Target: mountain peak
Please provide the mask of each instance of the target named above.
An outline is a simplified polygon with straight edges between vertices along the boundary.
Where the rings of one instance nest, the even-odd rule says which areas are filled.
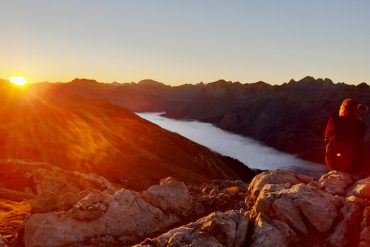
[[[293,79],[290,80],[288,84],[289,85],[298,85],[306,87],[325,86],[329,86],[334,84],[332,80],[328,78],[322,79],[323,78],[319,78],[315,79],[315,78],[311,76],[307,76],[303,78],[297,81],[296,81]]]
[[[164,85],[164,84],[151,79],[145,79],[138,82],[139,85],[145,85],[149,86],[149,85],[153,86]]]
[[[231,81],[227,81],[223,79],[219,79],[219,80],[212,82],[211,82],[207,85],[216,86],[222,86],[227,85],[232,83]]]
[[[314,77],[310,76],[307,76],[298,81],[298,83],[307,83],[311,82],[316,81]]]
[[[80,78],[76,78],[74,79],[69,83],[78,84],[95,84],[99,83],[97,81],[93,79]]]

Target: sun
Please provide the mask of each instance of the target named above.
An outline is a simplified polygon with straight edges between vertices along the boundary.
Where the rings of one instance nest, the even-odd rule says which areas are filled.
[[[9,78],[9,81],[14,84],[18,86],[25,86],[27,83],[27,81],[25,77],[21,76],[13,76]]]

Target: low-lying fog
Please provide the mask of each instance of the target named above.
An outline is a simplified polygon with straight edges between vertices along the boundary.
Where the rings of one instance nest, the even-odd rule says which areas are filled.
[[[137,115],[158,125],[163,128],[177,133],[200,144],[205,146],[224,155],[235,158],[252,168],[267,169],[275,169],[279,168],[296,170],[306,174],[311,175],[316,177],[323,173],[326,168],[322,165],[306,161],[289,154],[278,151],[277,150],[266,146],[250,138],[228,132],[216,127],[212,124],[195,121],[174,120],[159,116],[163,113],[137,113]]]

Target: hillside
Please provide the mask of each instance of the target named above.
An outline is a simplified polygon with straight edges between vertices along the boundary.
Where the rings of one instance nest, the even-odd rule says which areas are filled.
[[[323,134],[327,119],[338,111],[341,101],[346,98],[354,98],[364,104],[370,105],[370,88],[367,84],[363,83],[356,86],[343,83],[334,83],[329,79],[315,79],[311,77],[306,77],[298,81],[292,80],[281,85],[270,85],[264,82],[245,84],[221,80],[207,84],[185,85],[171,87],[151,80],[145,80],[138,83],[112,84],[103,84],[91,80],[77,79],[62,86],[67,90],[84,95],[107,99],[113,103],[127,107],[130,111],[145,112],[153,111],[168,112],[164,115],[171,118],[186,119],[195,119],[205,122],[212,123],[223,129],[250,137],[283,151],[296,154],[303,158],[319,162],[323,162]],[[365,121],[370,125],[370,117],[366,116]]]
[[[238,161],[215,153],[204,147],[184,138],[177,134],[169,132],[141,118],[121,107],[100,99],[88,98],[64,90],[56,86],[36,89],[31,87],[24,89],[15,88],[3,82],[0,94],[0,120],[0,159],[6,159],[11,158],[46,162],[68,170],[74,170],[86,173],[94,173],[127,187],[141,190],[157,182],[163,177],[172,176],[190,183],[197,183],[214,179],[250,179],[254,173]]]

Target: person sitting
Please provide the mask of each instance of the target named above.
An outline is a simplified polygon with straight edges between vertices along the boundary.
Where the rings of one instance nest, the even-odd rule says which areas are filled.
[[[357,100],[349,99],[345,99],[340,106],[339,115],[335,116],[329,118],[326,129],[325,134],[326,147],[325,162],[330,169],[337,170],[353,174],[359,173],[361,169],[360,165],[363,147],[363,139],[367,130],[367,125],[363,122],[362,117],[368,107],[358,104]]]

